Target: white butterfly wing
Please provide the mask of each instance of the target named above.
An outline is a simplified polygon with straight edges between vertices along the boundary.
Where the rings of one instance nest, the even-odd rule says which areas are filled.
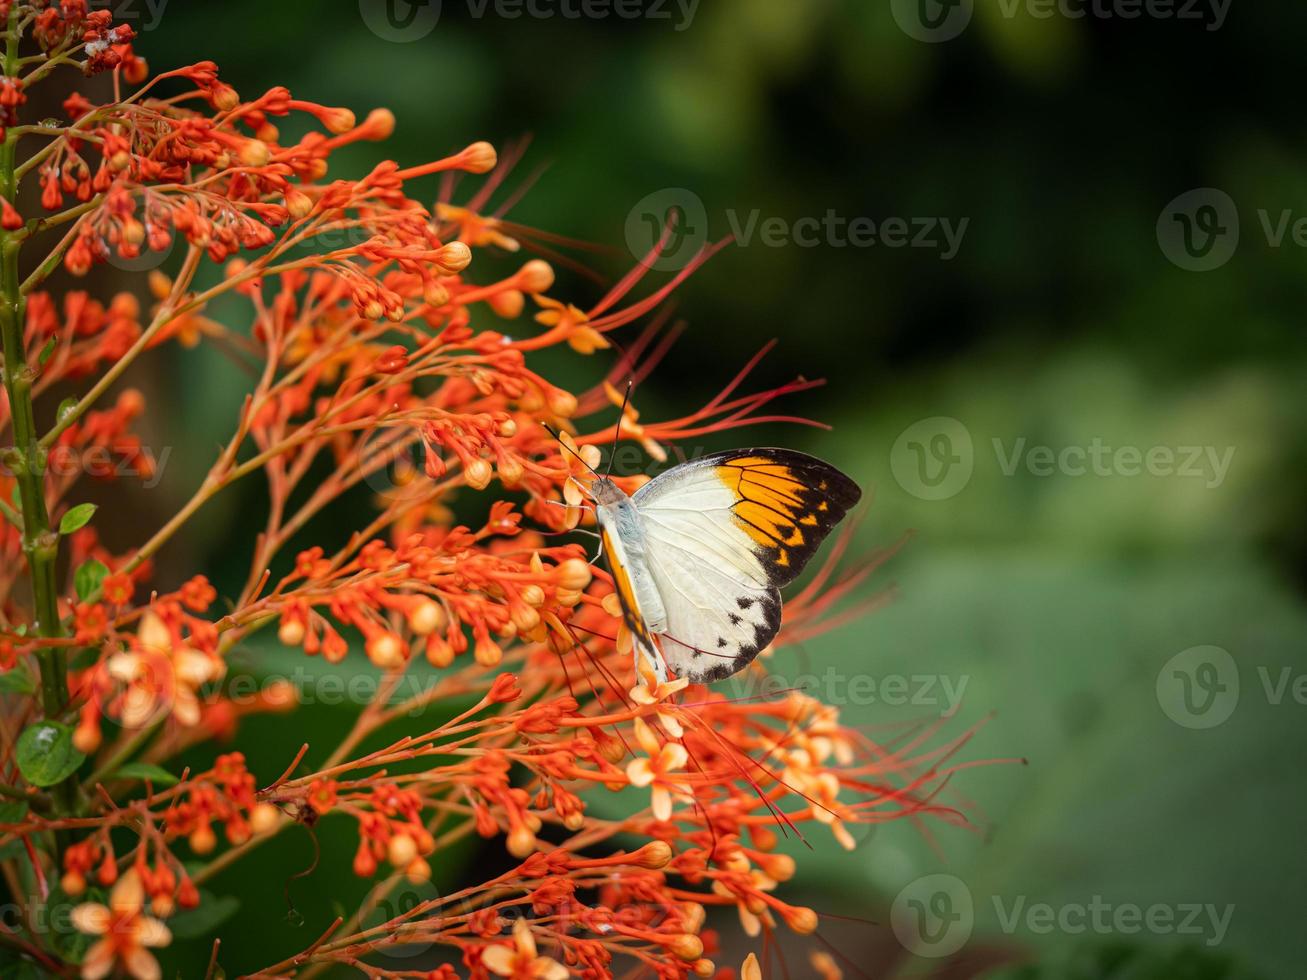
[[[775,636],[781,622],[780,588],[798,575],[824,537],[861,495],[856,485],[836,469],[815,458],[787,450],[751,449],[716,454],[672,468],[633,495],[645,541],[645,561],[664,604],[666,626],[658,634],[664,657],[673,672],[700,684],[727,676],[745,667]]]

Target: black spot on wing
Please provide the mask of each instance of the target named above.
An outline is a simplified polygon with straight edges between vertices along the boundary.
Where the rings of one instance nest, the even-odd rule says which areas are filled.
[[[730,642],[718,637],[718,647],[727,649],[727,656],[717,652],[690,651],[687,658],[690,662],[690,668],[680,672],[694,683],[710,683],[732,675],[743,669],[757,656],[759,652],[770,644],[780,628],[781,618],[781,596],[774,587],[759,599],[763,613],[763,620],[754,627],[753,637],[737,646],[733,652],[729,650]]]

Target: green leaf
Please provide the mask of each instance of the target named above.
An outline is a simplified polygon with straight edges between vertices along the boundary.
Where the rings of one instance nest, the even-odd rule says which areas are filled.
[[[229,895],[217,897],[206,891],[202,891],[200,904],[195,908],[179,912],[168,920],[168,925],[174,939],[188,939],[210,935],[224,922],[237,912],[240,906],[239,899]]]
[[[154,764],[141,762],[126,763],[113,772],[110,778],[122,778],[148,780],[159,786],[170,786],[175,784],[179,781],[177,777],[162,767]]]
[[[57,346],[57,338],[51,337],[47,342],[38,355],[38,366],[43,367],[47,362]]]
[[[78,403],[76,398],[70,396],[61,401],[56,411],[56,421],[62,422],[66,415],[74,409]]]
[[[32,694],[36,689],[35,681],[24,667],[18,666],[0,675],[0,693],[25,694]]]
[[[8,800],[0,803],[0,824],[15,824],[21,822],[25,817],[29,809],[29,802],[22,800]]]
[[[70,534],[83,527],[90,521],[97,509],[96,505],[88,503],[83,503],[70,508],[63,516],[60,522],[59,529],[60,533],[64,535]]]
[[[103,580],[108,574],[108,568],[103,563],[96,559],[88,559],[74,572],[74,584],[76,592],[79,598],[84,600],[98,589]]]
[[[34,786],[45,787],[57,784],[73,773],[85,759],[84,755],[73,746],[72,728],[60,722],[44,720],[27,727],[19,736],[16,755],[19,768],[25,779]]]

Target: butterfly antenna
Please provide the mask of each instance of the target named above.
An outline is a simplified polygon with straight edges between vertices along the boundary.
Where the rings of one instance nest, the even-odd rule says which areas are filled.
[[[563,441],[558,431],[546,423],[541,423],[542,427],[556,440],[563,449],[570,453],[586,467],[594,476],[599,477],[599,473],[592,468],[581,456]]]
[[[625,411],[628,406],[634,383],[633,379],[628,379],[618,419],[615,426],[615,433],[608,463],[604,477],[608,478],[611,474],[620,437],[620,432],[625,416]]]

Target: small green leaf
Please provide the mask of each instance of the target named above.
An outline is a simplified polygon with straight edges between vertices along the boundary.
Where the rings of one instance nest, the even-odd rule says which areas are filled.
[[[70,534],[83,527],[90,521],[97,509],[95,504],[83,503],[70,508],[62,517],[59,527],[60,533],[65,535]]]
[[[79,598],[84,600],[98,589],[103,580],[108,574],[108,568],[103,563],[96,559],[89,559],[77,568],[74,574],[74,584],[76,592]]]
[[[67,414],[75,409],[77,404],[77,399],[70,396],[61,401],[56,411],[56,422],[62,422]]]
[[[21,800],[8,800],[0,803],[0,824],[16,824],[22,821],[28,813],[29,805],[27,801]]]
[[[73,746],[72,729],[63,723],[43,719],[27,727],[18,738],[16,756],[19,769],[26,780],[34,786],[45,787],[57,784],[73,773],[85,759],[84,755]]]
[[[159,786],[170,786],[175,784],[179,781],[177,777],[165,769],[155,764],[139,762],[131,762],[123,765],[113,772],[110,778],[122,778],[147,780]]]
[[[44,367],[56,348],[57,344],[57,338],[51,337],[47,342],[38,355],[38,366]]]
[[[0,693],[25,694],[32,694],[36,689],[36,685],[34,680],[25,668],[19,666],[0,674]]]
[[[210,935],[220,925],[236,913],[240,905],[239,900],[229,895],[218,897],[206,891],[202,891],[200,904],[195,908],[179,912],[168,920],[169,929],[175,939],[187,939]]]

